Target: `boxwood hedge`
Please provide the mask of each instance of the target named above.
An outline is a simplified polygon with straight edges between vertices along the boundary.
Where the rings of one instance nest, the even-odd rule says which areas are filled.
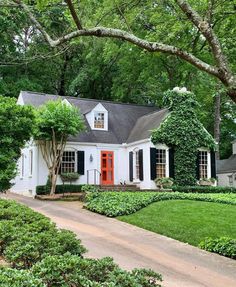
[[[56,185],[56,194],[67,193],[76,193],[81,192],[81,189],[83,185],[63,184],[65,185],[61,184],[62,185]],[[48,186],[46,185],[38,185],[40,186],[36,186],[36,194],[39,195],[45,195],[50,194],[50,190]]]

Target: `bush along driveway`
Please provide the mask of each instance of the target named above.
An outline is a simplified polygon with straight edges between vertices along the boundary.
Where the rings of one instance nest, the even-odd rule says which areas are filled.
[[[206,252],[194,247],[180,242],[111,218],[105,217],[82,208],[82,204],[78,202],[50,202],[40,201],[13,195],[8,196],[13,198],[27,205],[49,217],[61,228],[65,228],[73,231],[77,234],[88,251],[85,255],[86,258],[101,258],[107,256],[113,257],[116,263],[127,270],[130,270],[136,267],[141,268],[150,268],[163,275],[163,286],[168,287],[220,287],[224,286],[231,287],[236,287],[236,261],[211,253]],[[120,287],[125,285],[115,285]]]

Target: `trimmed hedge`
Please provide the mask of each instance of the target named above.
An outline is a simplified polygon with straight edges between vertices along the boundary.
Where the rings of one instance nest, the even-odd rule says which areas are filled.
[[[65,185],[61,184],[62,185],[56,185],[56,194],[69,193],[77,193],[81,192],[82,186],[84,185],[63,184]],[[40,186],[36,186],[36,194],[39,195],[45,195],[50,194],[50,190],[47,185],[38,185]]]
[[[202,249],[222,255],[233,259],[236,259],[236,239],[234,239],[227,237],[221,237],[216,239],[208,238],[207,238],[201,242],[200,241],[199,247]]]
[[[231,193],[225,194],[227,193],[194,193],[172,192],[108,192],[96,193],[91,193],[87,195],[86,200],[87,201],[86,206],[90,211],[96,212],[105,215],[109,217],[114,217],[122,215],[128,215],[134,213],[142,208],[143,208],[154,202],[165,200],[176,200],[176,199],[205,201],[209,202],[213,202],[236,205],[236,194]]]
[[[173,186],[172,189],[172,191],[176,192],[193,193],[236,193],[236,188],[231,187],[213,186]]]

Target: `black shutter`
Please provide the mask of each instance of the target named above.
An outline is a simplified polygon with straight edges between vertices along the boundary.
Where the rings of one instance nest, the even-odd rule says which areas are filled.
[[[129,152],[129,179],[131,183],[133,180],[133,152],[131,152],[133,151]]]
[[[143,151],[141,148],[138,152],[139,158],[139,178],[142,182],[143,180]]]
[[[196,167],[196,179],[199,180],[200,178],[200,151],[197,152]]]
[[[77,151],[77,173],[81,175],[84,175],[85,158],[85,152],[83,151]]]
[[[156,178],[156,148],[150,148],[150,166],[151,180],[155,180]]]
[[[210,154],[211,162],[211,176],[212,178],[216,178],[216,160],[215,153],[212,149]]]
[[[170,148],[169,151],[169,177],[170,177],[174,179],[175,176],[174,171],[174,148]]]

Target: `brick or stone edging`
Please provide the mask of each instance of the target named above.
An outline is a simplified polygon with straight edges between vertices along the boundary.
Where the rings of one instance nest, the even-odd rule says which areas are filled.
[[[82,193],[72,193],[56,194],[52,196],[53,195],[37,195],[36,194],[35,199],[42,200],[54,201],[63,200],[70,200],[68,199],[75,200],[84,201],[85,197],[86,194],[81,192]]]

